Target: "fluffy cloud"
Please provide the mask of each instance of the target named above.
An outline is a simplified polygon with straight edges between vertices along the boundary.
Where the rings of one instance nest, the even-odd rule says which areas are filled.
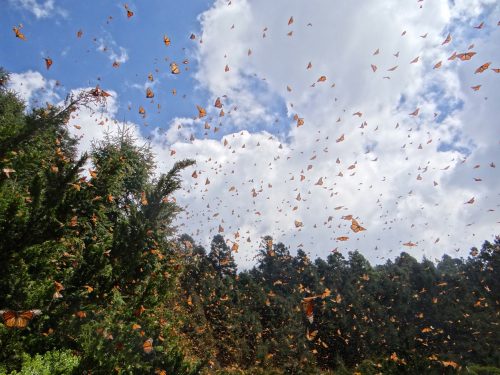
[[[28,104],[34,104],[43,105],[47,102],[52,102],[60,98],[57,92],[58,83],[54,80],[48,80],[41,75],[43,74],[30,70],[22,73],[14,73],[10,74],[9,83],[9,88],[16,92],[22,100]]]
[[[225,233],[238,231],[244,240],[250,238],[250,247],[243,240],[241,260],[251,260],[251,251],[262,235],[270,234],[294,247],[302,245],[316,255],[326,255],[333,247],[342,250],[359,249],[373,261],[403,250],[402,244],[411,241],[418,245],[408,250],[417,256],[435,257],[458,247],[458,255],[465,255],[469,247],[498,232],[498,214],[494,210],[500,201],[494,187],[500,180],[490,162],[498,162],[498,129],[492,125],[499,112],[492,104],[500,84],[492,71],[474,76],[474,69],[485,61],[500,61],[498,52],[488,47],[499,38],[499,30],[495,29],[499,8],[493,1],[455,2],[433,2],[417,3],[412,7],[395,0],[361,5],[357,3],[318,1],[312,6],[296,1],[247,1],[229,2],[220,0],[200,16],[202,33],[197,55],[200,65],[196,78],[212,95],[208,105],[224,95],[225,108],[239,108],[224,125],[235,131],[250,130],[225,136],[230,145],[208,140],[174,144],[178,157],[197,155],[199,173],[198,182],[182,201],[189,205],[191,214],[185,217],[186,232],[197,232],[204,243],[223,226]],[[472,62],[447,61],[453,51],[464,52],[473,42],[479,57]],[[355,234],[349,230],[350,222],[340,218],[352,213],[368,231]],[[276,102],[285,107],[290,120],[281,119],[279,131],[271,126],[277,113]],[[281,141],[255,129],[255,123],[275,134],[282,133]],[[298,128],[290,117],[296,114],[306,122]],[[452,43],[441,46],[449,31],[453,33]],[[472,29],[482,20],[488,25],[485,30]],[[484,82],[480,92],[475,92],[469,87]],[[336,241],[339,236],[350,236],[349,242]],[[443,67],[439,70],[432,67],[441,59]],[[295,220],[302,222],[304,227],[295,228]],[[463,204],[474,196],[475,204]],[[417,107],[420,115],[409,116]],[[289,17],[294,15],[294,22],[288,26]],[[327,82],[316,82],[324,75]],[[321,177],[323,185],[316,184]]]
[[[47,18],[52,16],[56,14],[60,15],[64,15],[66,14],[63,10],[56,7],[55,4],[55,0],[47,0],[43,1],[31,0],[10,0],[10,3],[18,6],[32,13],[37,18]]]

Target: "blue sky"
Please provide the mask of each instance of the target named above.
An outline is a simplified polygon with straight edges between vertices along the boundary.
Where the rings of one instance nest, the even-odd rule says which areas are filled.
[[[120,97],[119,118],[140,123],[147,122],[151,126],[161,126],[168,118],[192,116],[196,111],[195,104],[205,102],[205,92],[197,88],[190,72],[183,71],[179,76],[170,74],[169,63],[175,60],[183,70],[182,60],[189,59],[188,69],[196,70],[196,59],[192,58],[195,44],[199,42],[199,27],[196,16],[210,6],[210,1],[189,1],[180,6],[176,3],[157,0],[146,3],[130,1],[128,5],[135,15],[128,20],[123,3],[114,1],[96,2],[66,1],[58,3],[50,16],[39,18],[23,7],[11,1],[0,15],[0,22],[2,26],[0,65],[12,72],[20,72],[29,70],[40,71],[48,79],[59,80],[61,93],[74,88],[99,85],[103,88],[117,91]],[[97,51],[102,39],[103,44],[120,56],[120,47],[125,50],[129,59],[118,68],[113,68],[108,52]],[[143,87],[148,80],[148,73],[152,73],[156,82],[153,89],[155,93],[154,104],[145,98],[145,89],[138,89],[135,85]],[[26,42],[13,37],[11,28],[20,23],[24,25],[22,30],[26,37]],[[147,110],[147,117],[142,120],[137,111],[140,104]],[[54,63],[49,70],[45,69],[44,57],[51,57]],[[167,48],[163,42],[163,35],[168,35],[173,43]],[[192,32],[198,35],[195,41],[189,39]],[[81,39],[76,36],[78,30],[84,31]],[[157,113],[156,104],[161,104],[161,114]],[[170,93],[174,88],[178,91],[175,96]],[[127,104],[132,102],[132,109],[128,111]]]
[[[325,256],[333,249],[344,252],[356,249],[376,263],[398,254],[409,241],[418,245],[410,249],[415,256],[438,257],[452,249],[454,255],[466,256],[470,247],[500,232],[499,159],[500,75],[491,69],[500,67],[500,4],[495,0],[418,1],[414,0],[315,0],[314,4],[300,0],[204,0],[173,2],[155,0],[126,2],[135,15],[128,19],[123,1],[3,0],[6,5],[0,15],[0,65],[12,73],[12,87],[27,97],[61,101],[69,91],[97,86],[116,93],[99,112],[104,117],[132,127],[139,141],[150,140],[161,172],[181,158],[195,158],[198,180],[186,172],[184,189],[176,199],[187,210],[179,219],[179,225],[205,245],[221,228],[229,243],[239,243],[238,263],[249,266],[263,235],[270,235],[294,248],[303,248],[313,256]],[[69,127],[81,138],[81,151],[104,135],[105,128],[96,123],[94,114],[81,109]],[[453,53],[477,52],[470,61],[448,60]],[[349,214],[368,230],[354,234],[350,229]],[[26,41],[16,38],[11,28],[22,23]],[[208,116],[197,120],[197,104],[207,109]],[[183,72],[172,76],[169,64],[174,60]],[[43,57],[51,57],[54,65],[47,71]],[[220,96],[225,116],[213,104]],[[154,100],[146,99],[146,87],[154,90]],[[492,63],[483,73],[474,73],[484,63]],[[145,119],[138,114],[139,105],[147,111]],[[165,34],[172,40],[168,47],[162,42]],[[452,35],[451,43],[442,44],[448,34]],[[114,60],[123,61],[117,69],[112,66]],[[463,204],[474,197],[474,204]],[[419,108],[418,116],[409,115]]]

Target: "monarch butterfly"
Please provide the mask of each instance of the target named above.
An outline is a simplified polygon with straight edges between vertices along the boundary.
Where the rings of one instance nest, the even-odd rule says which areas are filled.
[[[153,98],[154,96],[154,94],[152,90],[150,89],[152,88],[147,88],[146,93],[146,98]]]
[[[375,71],[376,73],[377,67],[377,66],[372,64],[371,63],[371,67],[374,73]]]
[[[439,69],[442,65],[442,61],[440,61],[434,65],[433,69]]]
[[[482,22],[478,25],[473,27],[476,29],[482,29],[484,25],[484,22]]]
[[[197,117],[201,118],[206,116],[206,110],[202,107],[198,105],[195,107],[197,107],[199,114],[199,116]]]
[[[65,289],[62,283],[55,281],[54,280],[54,285],[55,291],[53,295],[54,300],[55,299],[64,297],[63,296],[60,292]],[[77,224],[77,218],[78,217],[74,216],[71,221],[71,226],[76,226]]]
[[[416,244],[410,241],[406,243],[403,243],[403,246],[413,247],[417,245]]]
[[[129,9],[127,4],[124,4],[124,8],[126,9],[127,13],[127,17],[130,18],[135,14]]]
[[[354,219],[352,219],[352,222],[350,228],[356,233],[366,230],[364,227],[360,226],[358,222]]]
[[[492,68],[492,70],[496,73],[500,73],[500,68]]]
[[[336,138],[336,143],[338,143],[344,141],[344,134],[342,134],[337,140]]]
[[[147,354],[148,354],[152,353],[153,349],[153,340],[152,338],[148,338],[143,344],[143,351]]]
[[[100,86],[96,86],[96,88],[90,91],[90,94],[96,97],[107,97],[111,96],[110,94],[103,90],[98,87]]]
[[[294,20],[293,16],[291,16],[288,22],[288,25],[291,25],[294,21]]]
[[[144,108],[141,106],[140,105],[138,112],[140,113],[138,114],[145,115],[145,113],[146,113]]]
[[[23,25],[21,24],[20,23],[18,27],[13,27],[13,31],[14,31],[16,37],[22,40],[26,40],[25,36],[24,35],[21,31]]]
[[[314,320],[314,304],[313,302],[316,297],[307,297],[303,299],[302,303],[303,303],[306,316],[306,317],[311,325],[312,324]]]
[[[76,36],[77,34],[77,38],[81,38],[83,34],[83,32],[80,28],[80,30],[78,30]]]
[[[450,42],[451,42],[451,34],[448,34],[448,35],[444,41],[443,40],[442,45],[446,44]]]
[[[169,37],[165,35],[164,34],[163,40],[165,45],[168,46],[171,44],[171,41]]]
[[[419,110],[419,108],[416,108],[415,111],[414,111],[408,115],[412,116],[418,116]]]
[[[327,76],[320,76],[317,81],[318,82],[325,82],[327,78],[325,77]]]
[[[395,71],[398,67],[399,66],[395,66],[393,67],[387,70],[390,71]]]
[[[479,90],[481,87],[481,85],[478,85],[470,87],[475,91],[479,91]]]
[[[179,74],[180,72],[180,70],[177,64],[175,63],[171,63],[170,66],[172,75],[173,74]]]
[[[41,314],[41,310],[13,311],[15,310],[0,310],[0,314],[2,317],[4,325],[9,328],[26,328],[27,324],[36,316]]]
[[[222,108],[222,103],[219,97],[218,97],[215,102],[214,106],[217,108]]]
[[[350,238],[346,236],[343,236],[335,238],[339,241],[346,241]]]
[[[465,53],[457,54],[456,57],[463,61],[469,60],[477,53],[475,52],[469,52]]]
[[[491,62],[486,62],[488,63],[485,63],[479,67],[475,70],[475,74],[484,72],[484,71],[488,69],[491,64]]]
[[[50,57],[46,57],[48,58],[44,58],[46,66],[47,71],[49,68],[50,70],[51,65],[52,67],[53,61]]]

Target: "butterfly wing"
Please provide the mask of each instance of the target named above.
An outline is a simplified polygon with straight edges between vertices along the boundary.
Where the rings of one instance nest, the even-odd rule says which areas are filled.
[[[22,328],[20,329],[26,328],[31,319],[36,315],[31,311],[25,311],[23,312],[18,313],[15,323],[15,327],[18,328]]]
[[[9,328],[15,328],[16,326],[17,316],[17,312],[16,312],[12,310],[1,310],[0,312],[5,326]]]
[[[150,354],[153,350],[153,340],[154,339],[150,338],[145,341],[144,340],[143,346],[143,350],[146,354]]]

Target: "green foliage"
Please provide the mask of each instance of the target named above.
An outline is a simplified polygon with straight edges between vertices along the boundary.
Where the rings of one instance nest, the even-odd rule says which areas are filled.
[[[425,259],[421,263],[405,252],[393,261],[374,267],[358,252],[351,252],[346,260],[340,253],[331,254],[326,260],[318,259],[313,263],[302,249],[293,257],[283,243],[273,244],[271,237],[265,237],[259,252],[259,261],[253,269],[236,274],[219,272],[211,254],[189,240],[192,256],[187,258],[182,284],[189,302],[186,307],[190,314],[183,331],[208,355],[203,357],[215,372],[240,374],[275,371],[286,374],[318,374],[332,371],[337,374],[418,374],[443,374],[462,373],[471,362],[497,366],[500,362],[498,328],[498,293],[492,292],[497,288],[500,252],[500,237],[493,243],[487,242],[467,260],[444,257],[437,265]],[[313,297],[313,323],[306,319],[302,301],[307,297]],[[224,239],[217,235],[216,242],[224,245]]]
[[[466,370],[469,374],[476,375],[500,375],[500,368],[491,366],[470,365],[472,366],[468,366]]]
[[[9,374],[12,375],[69,375],[73,373],[74,369],[78,366],[79,358],[71,353],[69,350],[64,350],[60,351],[51,351],[47,352],[42,355],[37,354],[32,357],[26,354],[23,355],[22,367],[20,371],[14,371]]]
[[[93,96],[82,94],[70,100],[66,108],[48,107],[25,114],[23,105],[13,93],[2,90],[0,96],[0,235],[3,239],[0,243],[0,308],[18,310],[41,309],[42,315],[31,320],[26,329],[0,327],[0,362],[7,371],[19,370],[27,357],[55,350],[70,349],[78,358],[78,373],[147,373],[161,370],[178,374],[195,374],[199,366],[185,359],[183,345],[177,331],[180,317],[176,310],[178,277],[181,265],[176,245],[172,240],[171,223],[179,209],[170,197],[180,186],[179,172],[194,163],[188,160],[176,163],[169,173],[153,178],[153,158],[148,145],[138,146],[125,129],[116,137],[110,137],[94,146],[89,159],[86,154],[79,158],[76,153],[77,140],[69,135],[65,123],[77,106],[89,104]],[[147,354],[143,349],[144,341],[153,339],[153,350]],[[92,166],[88,172],[83,167],[87,162]]]

